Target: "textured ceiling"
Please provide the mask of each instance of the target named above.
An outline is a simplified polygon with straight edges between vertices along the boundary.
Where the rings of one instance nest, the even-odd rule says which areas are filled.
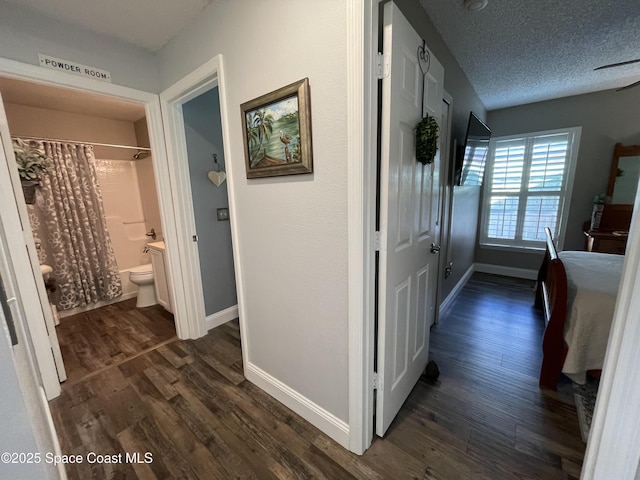
[[[491,0],[485,9],[475,13],[463,10],[463,0],[419,0],[488,110],[620,87],[640,80],[640,63],[611,69],[592,71],[597,66],[640,58],[640,0]]]
[[[69,24],[81,26],[91,31],[108,35],[139,46],[151,52],[157,51],[202,11],[213,0],[2,0],[8,3],[13,4],[33,10],[47,16]]]
[[[463,0],[419,0],[488,110],[619,87],[640,80],[640,63],[594,72],[593,68],[605,64],[640,58],[640,0],[490,0],[486,9],[476,12],[468,12],[463,9]],[[115,37],[153,52],[157,51],[214,0],[0,0],[25,7],[69,24],[82,26],[92,31]]]

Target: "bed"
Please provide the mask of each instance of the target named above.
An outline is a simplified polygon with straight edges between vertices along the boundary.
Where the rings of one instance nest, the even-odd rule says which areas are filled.
[[[598,371],[602,369],[624,259],[622,255],[575,251],[557,252],[549,229],[545,228],[547,238],[546,242],[547,246],[544,260],[538,274],[538,285],[536,295],[536,305],[544,311],[546,326],[543,338],[543,358],[539,382],[542,388],[556,389],[561,372],[577,383],[584,384],[587,371]]]

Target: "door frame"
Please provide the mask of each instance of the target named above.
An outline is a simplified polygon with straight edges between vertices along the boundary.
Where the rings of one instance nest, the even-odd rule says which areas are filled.
[[[190,181],[184,118],[182,107],[185,103],[218,86],[224,158],[231,159],[225,82],[224,77],[223,56],[219,54],[160,93],[160,103],[164,124],[164,136],[168,155],[172,158],[170,168],[174,192],[173,203],[180,220],[180,231],[187,233],[178,238],[178,247],[181,254],[181,261],[187,267],[185,273],[192,287],[188,293],[188,306],[193,323],[193,332],[198,336],[206,335],[208,329],[235,317],[236,310],[232,308],[233,315],[224,315],[213,325],[207,325],[203,290],[197,242],[192,239],[196,236],[196,225]],[[229,203],[229,213],[238,305],[237,312],[241,333],[241,338],[246,339],[246,329],[244,319],[244,293],[242,287],[242,269],[239,261],[237,221],[234,182],[235,174],[233,162],[226,161],[227,188]],[[243,365],[246,369],[246,358],[243,347]]]
[[[14,325],[16,332],[23,331],[19,338],[30,339],[31,344],[24,347],[31,355],[40,372],[41,384],[48,399],[54,398],[61,393],[60,383],[61,379],[56,367],[56,362],[50,341],[48,329],[53,327],[53,319],[50,310],[47,317],[46,309],[41,304],[44,285],[37,283],[33,268],[33,255],[35,255],[35,247],[32,236],[23,232],[23,219],[27,218],[25,205],[18,202],[15,189],[17,170],[11,171],[11,140],[4,108],[0,105],[0,136],[2,140],[0,144],[0,193],[0,233],[6,240],[6,256],[4,260],[13,271],[15,279],[13,298],[7,298],[9,304],[13,303],[14,307],[19,313],[14,316]],[[35,297],[39,302],[34,302]]]
[[[122,86],[77,76],[64,72],[46,69],[36,66],[0,57],[0,75],[11,78],[102,95],[144,104],[151,148],[153,153],[152,158],[161,217],[163,224],[169,264],[169,278],[175,301],[174,313],[177,336],[182,339],[197,338],[201,331],[198,323],[188,308],[186,291],[194,290],[186,271],[189,265],[182,265],[180,257],[176,216],[179,212],[174,208],[173,198],[177,195],[165,146],[159,95]],[[29,327],[47,398],[51,399],[59,395],[60,389],[53,358],[48,345],[43,342],[46,332],[43,319],[36,315],[29,318]],[[18,274],[29,272],[30,276],[35,278],[28,260],[16,251],[15,261]],[[5,213],[0,212],[0,216],[5,217]]]
[[[375,431],[374,422],[374,357],[377,347],[374,334],[375,330],[376,267],[375,261],[377,167],[377,129],[379,81],[377,75],[377,59],[379,36],[380,6],[390,0],[347,0],[347,68],[348,204],[348,247],[349,267],[348,271],[349,315],[349,450],[360,455],[371,445]]]
[[[349,450],[360,455],[372,444],[374,430],[374,353],[376,349],[374,334],[375,326],[375,271],[376,188],[378,92],[377,66],[379,4],[386,0],[347,0],[347,84],[348,232],[348,296]]]
[[[448,114],[445,135],[441,139],[441,169],[440,173],[441,205],[440,211],[438,212],[440,225],[440,237],[437,242],[441,247],[438,266],[436,300],[437,307],[434,324],[439,323],[440,311],[440,306],[442,302],[442,292],[444,281],[444,275],[449,256],[451,221],[451,210],[453,194],[453,187],[450,183],[452,168],[455,163],[451,150],[451,134],[453,114],[453,97],[444,89],[442,102],[448,104]]]

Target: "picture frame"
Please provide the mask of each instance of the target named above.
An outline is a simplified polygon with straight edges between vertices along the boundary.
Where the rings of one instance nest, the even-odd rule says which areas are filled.
[[[308,77],[242,104],[241,111],[245,156],[247,179],[299,174],[313,173],[310,96]]]

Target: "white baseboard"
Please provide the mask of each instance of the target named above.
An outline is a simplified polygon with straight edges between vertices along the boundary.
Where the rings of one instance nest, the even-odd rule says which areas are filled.
[[[349,449],[349,425],[288,386],[273,377],[251,363],[247,363],[245,369],[244,374],[247,379],[276,399],[311,423],[346,449]]]
[[[441,304],[439,310],[441,314],[445,312],[448,307],[450,306],[469,280],[475,270],[475,264],[472,264],[467,270],[456,285],[445,299]]]
[[[538,271],[528,269],[489,264],[477,263],[475,265],[475,271],[517,278],[536,280],[537,278]]]
[[[231,320],[238,318],[238,305],[233,306],[210,315],[205,318],[205,323],[207,331],[217,327]]]

